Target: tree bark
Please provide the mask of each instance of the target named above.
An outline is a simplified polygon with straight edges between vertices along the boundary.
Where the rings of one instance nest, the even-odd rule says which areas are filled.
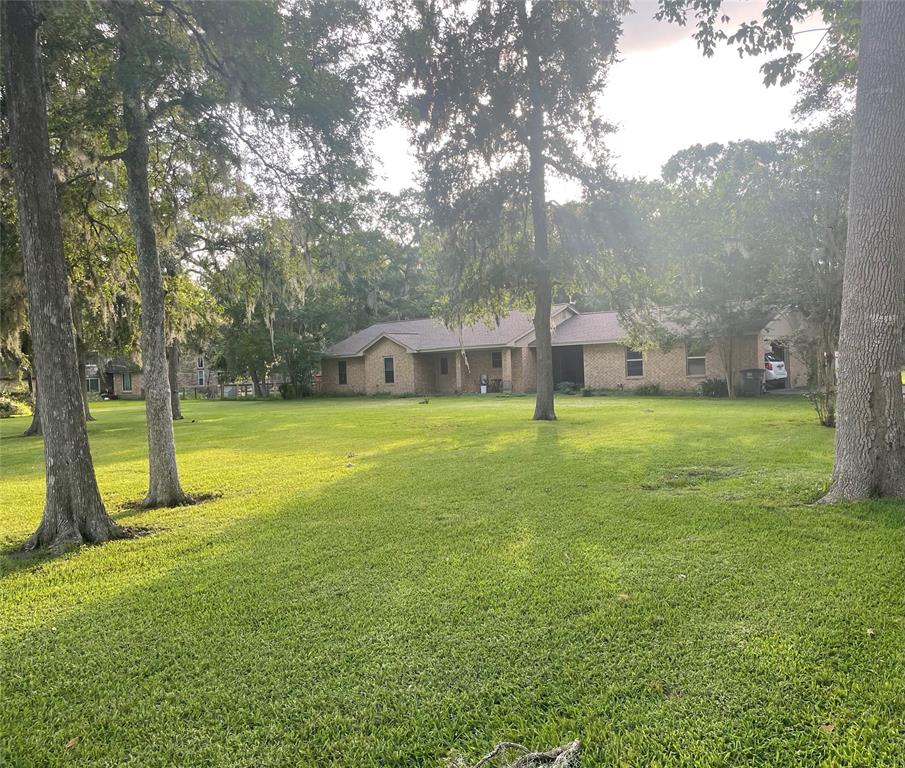
[[[123,157],[127,175],[127,197],[130,220],[136,246],[141,302],[141,344],[149,452],[149,489],[143,503],[146,507],[174,506],[192,503],[181,487],[177,468],[164,330],[164,288],[150,202],[148,175],[149,152],[147,118],[139,77],[144,68],[142,63],[139,6],[128,2],[116,2],[113,6],[118,27],[123,96],[123,121],[127,139],[127,147]]]
[[[40,417],[40,411],[36,395],[31,423],[28,428],[23,432],[23,436],[27,437],[43,434],[42,425]]]
[[[27,377],[29,390],[32,396],[32,401],[34,405],[33,410],[32,419],[29,426],[23,433],[23,437],[26,437],[43,434],[39,412],[37,396],[37,387],[36,372],[34,368],[34,363],[31,369],[27,374]]]
[[[539,58],[533,42],[533,17],[528,21],[524,4],[519,8],[524,25],[531,28],[528,37],[527,58],[530,94],[532,105],[528,121],[529,178],[534,244],[535,270],[535,312],[534,317],[536,356],[536,400],[533,420],[555,420],[553,362],[551,324],[552,288],[549,261],[548,229],[545,192],[544,121]]]
[[[726,378],[727,390],[727,399],[734,399],[737,394],[737,389],[735,385],[734,374],[735,355],[734,354],[734,337],[731,335],[718,342],[718,347],[720,352],[720,356]]]
[[[861,37],[849,191],[849,209],[838,361],[837,426],[835,438],[835,461],[831,487],[823,502],[866,499],[874,496],[905,497],[905,427],[901,381],[903,329],[905,325],[903,290],[905,283],[905,2],[875,0],[861,4]]]
[[[24,545],[25,550],[45,548],[58,549],[87,542],[97,543],[124,536],[125,532],[108,517],[97,487],[84,418],[84,405],[77,378],[77,359],[59,210],[51,162],[38,32],[40,21],[31,2],[17,1],[0,3],[0,16],[10,141],[37,383],[37,410],[51,417],[43,419],[46,478],[46,499],[40,526]]]
[[[179,353],[178,342],[174,339],[168,347],[167,352],[168,379],[170,390],[171,413],[173,421],[183,419],[181,412],[181,405],[179,397],[178,367],[179,363]]]
[[[264,397],[263,389],[261,385],[259,374],[256,368],[252,368],[250,372],[251,378],[252,378],[255,396],[262,398]]]

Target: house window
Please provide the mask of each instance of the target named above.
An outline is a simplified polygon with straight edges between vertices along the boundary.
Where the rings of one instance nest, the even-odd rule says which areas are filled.
[[[491,352],[491,364],[492,368],[502,368],[502,351],[496,350]]]
[[[441,356],[440,359],[439,365],[440,375],[448,375],[448,358],[445,356]]]
[[[344,360],[340,360],[338,363],[338,384],[343,385],[347,385],[347,362]]]
[[[122,392],[132,392],[132,377],[130,373],[124,373],[121,375],[122,385]]]
[[[197,367],[198,369],[202,369],[206,366],[204,364],[204,360],[203,356],[198,356],[197,361]]]
[[[197,372],[197,380],[198,386],[205,386],[205,372],[203,368],[199,368]]]
[[[643,377],[643,358],[642,351],[627,348],[625,353],[626,365],[626,377]]]
[[[706,373],[706,349],[699,344],[689,342],[686,346],[686,376],[704,376]]]
[[[384,357],[384,379],[386,384],[394,384],[395,380],[394,371],[394,357]]]
[[[86,391],[90,393],[99,393],[99,378],[95,377],[90,377],[86,379]]]

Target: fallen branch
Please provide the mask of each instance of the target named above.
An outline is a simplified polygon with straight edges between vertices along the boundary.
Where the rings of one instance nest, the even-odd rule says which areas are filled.
[[[490,752],[478,761],[472,768],[482,768],[498,757],[511,750],[523,753],[513,761],[504,763],[505,768],[577,768],[580,761],[581,743],[577,739],[570,743],[550,750],[546,752],[531,752],[526,746],[513,742],[501,742]],[[450,764],[450,768],[465,768],[465,764],[461,759]]]

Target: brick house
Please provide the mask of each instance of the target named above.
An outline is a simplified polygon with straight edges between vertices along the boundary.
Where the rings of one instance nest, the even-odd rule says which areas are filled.
[[[95,359],[87,364],[85,386],[89,393],[109,393],[120,399],[143,399],[144,395],[143,373],[140,365],[132,361],[120,359]],[[208,358],[201,353],[187,351],[180,356],[177,371],[177,386],[181,392],[218,392],[218,372],[210,366]]]
[[[321,390],[328,393],[377,394],[479,392],[482,380],[487,382],[489,391],[531,392],[535,387],[536,351],[532,318],[522,312],[513,311],[496,325],[479,324],[451,331],[435,318],[377,323],[327,348],[322,361]],[[667,390],[696,390],[705,377],[726,377],[718,353],[680,344],[669,350],[632,350],[623,343],[626,336],[616,312],[579,312],[570,304],[557,304],[552,309],[554,381],[558,384],[566,381],[593,388],[631,388],[656,384]],[[740,369],[762,367],[764,351],[770,347],[763,332],[737,337],[737,377]]]
[[[140,366],[133,362],[121,359],[100,359],[95,357],[93,361],[87,362],[85,370],[85,383],[86,391],[94,394],[109,393],[120,399],[139,399],[143,397],[143,377]]]
[[[187,349],[182,351],[179,356],[176,376],[178,389],[182,392],[207,391],[217,391],[219,384],[219,372],[213,365],[210,358],[201,351]]]

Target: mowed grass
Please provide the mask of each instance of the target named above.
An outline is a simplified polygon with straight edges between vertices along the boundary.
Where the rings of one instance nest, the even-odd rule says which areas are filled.
[[[734,402],[622,397],[558,399],[558,423],[530,422],[531,398],[449,397],[429,401],[344,399],[295,402],[186,402],[176,433],[183,482],[189,492],[223,494],[195,507],[136,512],[123,505],[141,498],[147,485],[143,404],[97,403],[89,430],[101,490],[110,510],[124,524],[154,527],[154,535],[36,561],[4,557],[0,591],[0,763],[4,766],[443,766],[451,754],[475,760],[504,738],[544,749],[581,737],[586,746],[584,766],[905,766],[905,545],[901,504],[876,502],[827,508],[810,505],[826,484],[832,461],[832,436],[797,397]],[[1,421],[0,545],[9,549],[37,526],[44,496],[41,442],[17,437],[25,420]]]

